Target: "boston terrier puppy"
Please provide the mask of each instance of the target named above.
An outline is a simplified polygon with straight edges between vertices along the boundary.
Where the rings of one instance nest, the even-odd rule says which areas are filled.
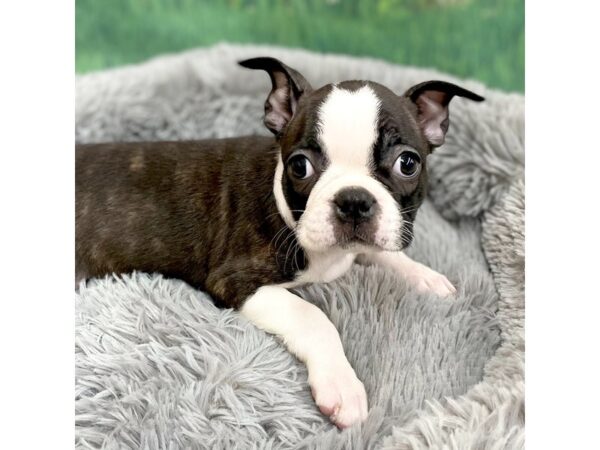
[[[449,124],[448,106],[454,95],[481,102],[481,96],[445,81],[422,82],[400,95],[372,81],[344,81],[314,89],[300,73],[273,58],[261,57],[240,62],[243,67],[266,71],[273,85],[264,107],[264,124],[275,136],[180,142],[143,142],[78,145],[76,151],[76,280],[137,270],[177,278],[209,293],[218,305],[235,308],[254,325],[279,337],[291,352],[307,365],[309,382],[316,405],[341,429],[364,420],[367,414],[366,391],[345,356],[337,330],[322,311],[289,290],[303,284],[332,281],[348,271],[353,263],[385,265],[419,289],[445,297],[456,291],[447,278],[401,253],[411,243],[416,212],[427,193],[427,155],[443,143]]]

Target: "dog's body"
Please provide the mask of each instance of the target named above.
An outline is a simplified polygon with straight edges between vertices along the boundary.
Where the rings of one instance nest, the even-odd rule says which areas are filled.
[[[137,270],[151,273],[156,272],[186,281],[193,286],[207,290],[221,306],[238,308],[259,286],[293,281],[296,270],[305,264],[301,249],[291,252],[297,241],[277,211],[273,194],[273,175],[275,171],[277,152],[272,138],[253,137],[191,142],[122,143],[78,146],[76,157],[77,226],[76,251],[78,278],[96,277],[109,273],[127,273]],[[273,238],[280,231],[279,240]]]
[[[410,259],[400,251],[412,241],[412,224],[427,187],[426,159],[432,148],[442,144],[448,125],[448,103],[454,95],[483,100],[475,94],[445,82],[430,82],[415,86],[400,97],[377,83],[358,81],[344,82],[314,90],[298,72],[271,58],[258,58],[241,63],[247,67],[268,71],[273,87],[265,105],[265,124],[277,138],[256,137],[190,142],[107,144],[78,146],[76,168],[76,259],[78,279],[136,270],[159,273],[181,279],[208,292],[220,305],[237,308],[255,325],[282,338],[288,349],[307,365],[313,395],[320,410],[343,428],[367,417],[366,392],[345,357],[337,331],[322,312],[287,289],[306,283],[332,281],[349,269],[353,262],[383,264],[393,269],[418,287],[446,297],[455,290],[445,277]]]

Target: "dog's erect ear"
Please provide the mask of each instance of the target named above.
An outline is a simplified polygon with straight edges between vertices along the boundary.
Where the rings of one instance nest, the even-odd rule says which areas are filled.
[[[284,64],[275,58],[265,57],[259,57],[238,62],[240,65],[247,68],[264,70],[268,73],[272,83],[272,89],[265,103],[265,111],[264,122],[268,129],[272,131],[275,135],[279,135],[284,128],[292,118],[297,108],[300,97],[304,94],[312,91],[312,87],[300,73]]]
[[[451,100],[455,96],[463,97],[477,102],[484,101],[484,98],[459,86],[447,82],[439,81],[427,81],[414,86],[407,91],[404,95],[410,99],[417,106],[418,116],[418,123],[426,139],[432,147],[438,147],[444,143],[445,136],[449,126],[449,115],[448,106]]]

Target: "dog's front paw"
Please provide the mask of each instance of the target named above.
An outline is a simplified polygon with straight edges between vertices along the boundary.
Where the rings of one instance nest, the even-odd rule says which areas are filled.
[[[328,416],[333,423],[340,428],[346,428],[366,420],[368,410],[366,393],[363,383],[357,378],[353,369],[346,361],[340,364],[328,364],[312,368],[309,372],[309,383],[311,387],[313,397],[319,409],[324,415]]]
[[[456,294],[456,289],[445,276],[420,263],[415,263],[410,272],[404,274],[408,282],[417,289],[417,291],[424,293],[433,293],[441,297],[447,297]]]

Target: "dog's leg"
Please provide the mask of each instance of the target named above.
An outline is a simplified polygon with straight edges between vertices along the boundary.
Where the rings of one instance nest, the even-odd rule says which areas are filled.
[[[289,351],[298,357],[307,367],[312,394],[321,412],[326,415],[340,428],[344,428],[364,420],[367,414],[367,401],[365,389],[346,358],[338,332],[334,326],[320,309],[280,286],[262,286],[255,294],[248,298],[240,310],[243,315],[258,327],[281,338]]]
[[[456,289],[445,276],[424,265],[413,260],[402,252],[384,252],[364,254],[359,255],[357,261],[362,264],[376,264],[388,267],[396,272],[404,278],[420,292],[432,292],[442,297],[446,297],[456,293]]]

